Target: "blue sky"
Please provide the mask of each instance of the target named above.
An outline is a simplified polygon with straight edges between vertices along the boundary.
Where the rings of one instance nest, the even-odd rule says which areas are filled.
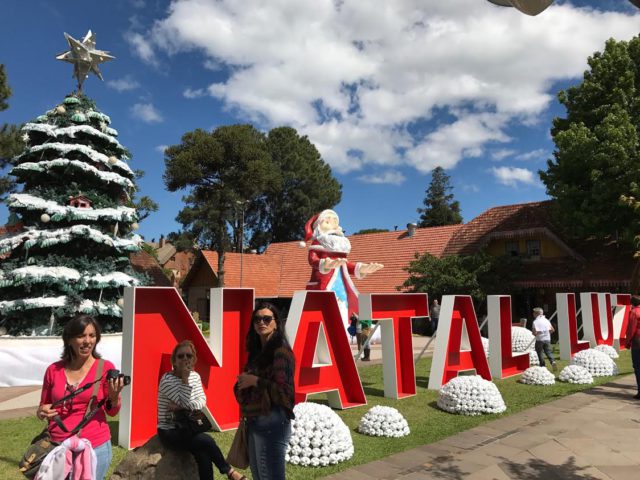
[[[564,112],[555,99],[556,91],[581,80],[588,55],[603,48],[606,38],[629,39],[640,30],[640,11],[623,0],[557,2],[538,17],[528,17],[511,8],[497,7],[484,0],[382,0],[372,3],[353,0],[270,0],[183,0],[176,2],[157,0],[76,1],[4,0],[0,25],[0,63],[5,64],[13,94],[9,109],[0,114],[0,122],[23,123],[57,105],[74,87],[72,67],[54,58],[67,49],[63,31],[81,39],[90,28],[97,36],[97,48],[109,51],[117,60],[100,65],[105,83],[92,76],[85,84],[85,91],[111,119],[120,141],[133,153],[132,168],[146,171],[139,188],[158,202],[161,209],[142,223],[140,233],[150,240],[180,227],[173,219],[182,206],[182,193],[166,192],[162,179],[164,167],[163,146],[179,143],[181,135],[193,129],[248,122],[263,130],[286,124],[309,136],[343,185],[343,201],[336,207],[347,234],[365,228],[404,228],[408,222],[416,221],[432,167],[446,167],[466,222],[492,206],[546,199],[545,191],[537,176],[554,149],[549,133],[551,118]],[[0,222],[6,221],[7,211],[0,211]]]

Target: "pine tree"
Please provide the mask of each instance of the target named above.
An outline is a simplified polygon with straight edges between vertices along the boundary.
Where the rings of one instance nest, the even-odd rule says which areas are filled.
[[[460,214],[460,207],[458,201],[453,201],[454,195],[449,193],[452,189],[449,183],[451,178],[445,173],[443,168],[439,166],[432,170],[432,179],[426,192],[426,196],[423,203],[425,207],[417,209],[417,212],[421,214],[419,225],[421,227],[429,227],[451,225],[462,223],[462,218]]]
[[[111,118],[97,110],[94,102],[81,94],[71,94],[62,103],[22,128],[25,150],[14,159],[11,173],[22,186],[22,191],[10,195],[6,202],[10,212],[10,225],[0,244],[0,323],[11,335],[58,334],[67,319],[80,312],[94,315],[101,323],[104,331],[118,331],[121,327],[123,287],[149,283],[146,276],[134,273],[129,260],[129,253],[139,251],[141,238],[132,232],[137,228],[138,217],[133,204],[133,197],[136,190],[134,173],[125,162],[131,155],[117,140],[117,131],[110,127]]]

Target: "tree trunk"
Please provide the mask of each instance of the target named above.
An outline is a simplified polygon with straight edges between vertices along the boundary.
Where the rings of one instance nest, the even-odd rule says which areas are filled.
[[[225,285],[224,274],[225,249],[223,248],[219,248],[218,251],[218,287],[222,289]]]

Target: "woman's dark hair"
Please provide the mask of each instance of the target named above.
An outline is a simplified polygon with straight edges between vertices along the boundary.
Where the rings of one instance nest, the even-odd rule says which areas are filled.
[[[279,310],[272,304],[268,302],[259,302],[256,306],[252,313],[251,320],[251,324],[246,339],[246,348],[249,356],[247,365],[260,370],[266,368],[272,364],[275,350],[281,347],[291,348],[288,341],[285,330],[285,321],[281,318]],[[254,327],[253,320],[259,310],[267,309],[272,312],[277,327],[263,348],[260,338]]]
[[[632,295],[630,301],[632,306],[639,306],[640,304],[640,296],[636,295]]]
[[[92,316],[84,314],[80,314],[68,321],[63,329],[62,337],[64,346],[61,358],[65,363],[71,362],[75,356],[75,354],[70,344],[71,339],[75,338],[83,333],[88,325],[93,325],[96,333],[96,343],[92,352],[92,356],[95,358],[100,358],[100,354],[97,353],[96,349],[101,337],[101,329],[99,324]]]
[[[184,347],[188,347],[190,349],[193,356],[194,365],[197,360],[197,354],[196,349],[192,341],[188,340],[183,340],[175,346],[172,352],[171,357],[171,363],[173,367],[176,362],[176,356],[179,350]]]

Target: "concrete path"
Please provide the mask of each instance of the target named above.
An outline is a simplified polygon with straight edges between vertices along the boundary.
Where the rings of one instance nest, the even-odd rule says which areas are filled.
[[[483,425],[432,444],[425,445],[338,473],[325,478],[330,479],[368,480],[393,479],[504,480],[508,479],[583,480],[599,479],[630,480],[640,479],[640,401],[631,398],[635,393],[635,376],[620,377],[611,383],[580,392]]]

